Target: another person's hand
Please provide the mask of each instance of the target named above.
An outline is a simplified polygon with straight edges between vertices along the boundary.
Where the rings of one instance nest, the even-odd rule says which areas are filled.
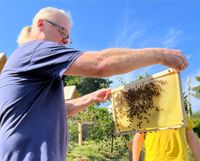
[[[109,99],[111,95],[111,89],[101,89],[96,91],[92,93],[91,94],[91,99],[95,102],[103,102]]]

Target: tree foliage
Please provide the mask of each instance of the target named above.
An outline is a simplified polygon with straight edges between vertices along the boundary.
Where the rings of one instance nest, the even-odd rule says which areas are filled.
[[[119,136],[115,136],[115,127],[113,118],[113,114],[107,109],[109,108],[93,108],[92,112],[91,110],[89,111],[96,114],[90,116],[93,116],[93,119],[94,123],[89,130],[89,132],[88,139],[96,141],[99,148],[100,149],[103,147],[107,147],[108,150],[109,148],[111,153],[113,153],[115,151],[120,152],[118,153],[123,153],[127,150],[126,143],[130,138],[130,136],[129,135]]]
[[[116,137],[114,134],[115,129],[113,117],[111,112],[109,112],[108,108],[99,107],[98,104],[93,104],[87,108],[87,111],[83,111],[79,113],[79,114],[68,119],[69,131],[69,139],[71,143],[73,142],[77,142],[78,134],[78,130],[77,125],[78,121],[82,122],[87,121],[93,122],[93,125],[89,125],[89,127],[87,133],[87,139],[90,140],[96,141],[99,148],[103,146],[109,148],[111,153],[115,150],[122,153],[126,150],[126,140],[127,142],[129,136],[124,136]],[[108,88],[112,81],[108,80],[109,79],[97,78],[88,78],[78,77],[68,76],[70,77],[65,77],[64,81],[65,85],[70,86],[75,84],[76,88],[81,96],[97,90],[101,88]],[[119,144],[123,142],[123,146]]]
[[[89,112],[93,113],[93,118],[94,124],[90,130],[90,133],[89,137],[90,139],[99,141],[107,139],[111,139],[114,133],[114,123],[112,115],[108,110],[107,108],[94,108]]]
[[[200,99],[200,85],[193,87],[192,89],[194,93],[193,92],[193,96],[197,98],[198,99]],[[197,80],[200,84],[200,76],[196,76],[196,82]]]
[[[64,78],[64,85],[66,86],[70,86],[75,85],[78,92],[80,96],[90,93],[97,90],[101,88],[108,88],[112,81],[102,78],[89,78],[77,76],[68,76]],[[87,108],[87,112],[83,111],[79,113],[79,114],[69,118],[68,120],[69,130],[69,140],[72,142],[77,142],[78,134],[78,127],[77,125],[78,121],[95,121],[99,114],[97,105],[93,104]]]
[[[79,94],[81,95],[79,96],[82,96],[86,94],[90,93],[102,88],[108,88],[112,82],[108,79],[102,78],[92,78],[76,76],[66,76],[64,80],[65,86],[68,86],[75,85],[77,89]]]
[[[195,112],[194,112],[192,116],[192,119],[194,124],[194,128],[193,129],[196,134],[197,132],[197,134],[200,139],[200,110],[199,110]]]
[[[184,93],[186,92],[183,92],[183,96],[184,108],[185,112],[189,115],[187,116],[192,116],[192,111],[191,104],[188,100],[188,96]]]

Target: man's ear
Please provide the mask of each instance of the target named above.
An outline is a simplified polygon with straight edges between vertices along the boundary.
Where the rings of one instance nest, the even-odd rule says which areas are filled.
[[[41,19],[39,19],[37,23],[38,28],[39,27],[43,26],[43,20]]]
[[[44,27],[44,21],[41,19],[39,19],[37,23],[37,26],[39,31],[43,31],[44,30],[43,25]]]

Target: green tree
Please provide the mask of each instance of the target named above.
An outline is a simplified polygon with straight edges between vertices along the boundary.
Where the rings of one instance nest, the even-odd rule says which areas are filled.
[[[68,119],[69,129],[69,136],[72,147],[73,147],[73,143],[77,142],[78,133],[77,126],[77,122],[80,121],[90,121],[95,123],[91,126],[89,126],[89,131],[87,131],[88,136],[87,138],[88,140],[92,140],[97,141],[100,149],[101,146],[105,146],[110,149],[111,154],[115,149],[119,152],[123,152],[125,149],[125,143],[124,146],[119,145],[120,139],[125,141],[127,136],[116,137],[114,134],[115,127],[113,118],[112,113],[109,112],[107,108],[101,108],[97,105],[99,104],[94,104],[90,106],[89,105],[87,112],[84,111],[79,113],[79,114],[72,117]],[[91,92],[95,91],[101,88],[108,88],[112,81],[108,80],[109,79],[97,78],[90,78],[78,77],[68,76],[70,77],[65,77],[64,82],[66,86],[74,85],[76,86],[78,91],[80,95],[84,95]]]
[[[81,79],[81,77],[79,76],[65,76],[64,79],[64,86],[70,86],[74,85],[77,86],[79,83]]]
[[[197,134],[200,139],[200,110],[199,110],[195,112],[194,112],[192,116],[192,119],[194,124],[194,128],[193,129],[196,134],[197,132]]]
[[[108,150],[109,148],[111,153],[113,153],[115,151],[116,151],[122,154],[127,150],[126,143],[128,139],[129,141],[129,135],[117,136],[115,136],[115,127],[113,118],[113,114],[107,109],[109,108],[103,108],[93,107],[93,109],[89,111],[91,112],[90,116],[94,117],[92,119],[94,123],[93,126],[90,127],[89,132],[88,140],[92,140],[96,141],[99,148],[100,149],[104,148],[102,147],[106,147]]]
[[[101,88],[108,88],[112,81],[102,78],[88,78],[77,76],[66,76],[64,79],[64,85],[67,86],[75,85],[78,92],[80,96],[84,95],[97,90]],[[78,121],[91,121],[95,120],[96,114],[95,109],[96,111],[97,105],[93,104],[94,105],[89,106],[87,112],[84,111],[79,113],[79,114],[69,118],[68,120],[69,132],[70,143],[77,142],[78,134],[78,130],[77,125]]]
[[[147,77],[150,76],[147,72],[144,74],[136,76],[136,80],[134,81],[137,81]]]
[[[190,100],[188,103],[188,96],[184,93],[186,92],[183,92],[183,96],[184,108],[185,112],[189,115],[187,116],[192,116],[192,110]]]
[[[200,99],[200,85],[193,87],[192,89],[194,93],[193,92],[193,96],[197,98],[198,99]],[[196,80],[200,83],[200,76],[196,76]]]
[[[65,76],[64,82],[65,86],[75,85],[81,97],[82,96],[84,95],[92,92],[102,88],[108,88],[112,82],[108,79],[102,78],[92,78],[76,76],[67,76],[66,78]]]

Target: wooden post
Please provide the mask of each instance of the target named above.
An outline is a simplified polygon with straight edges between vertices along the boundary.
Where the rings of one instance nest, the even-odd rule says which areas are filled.
[[[78,122],[78,144],[81,145],[82,145],[82,122]]]
[[[0,53],[0,74],[7,60],[5,53]]]
[[[95,122],[85,121],[78,121],[78,144],[81,145],[82,145],[82,143],[87,137],[87,127],[85,126],[90,125],[91,125]]]

